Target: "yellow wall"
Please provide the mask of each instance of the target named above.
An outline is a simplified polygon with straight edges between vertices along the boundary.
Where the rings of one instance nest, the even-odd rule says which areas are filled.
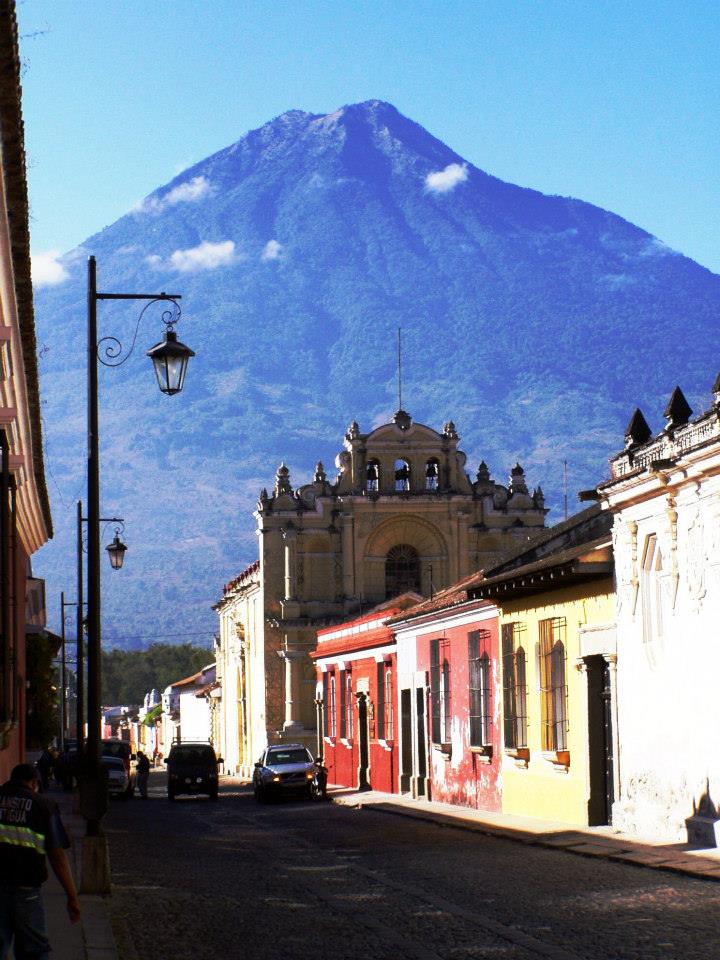
[[[527,679],[527,738],[529,757],[527,768],[506,753],[503,758],[502,779],[502,808],[504,813],[554,820],[575,824],[587,824],[589,792],[587,682],[584,672],[577,667],[580,655],[579,632],[582,626],[607,624],[615,619],[615,605],[612,581],[608,579],[498,604],[500,611],[500,624],[518,621],[526,625],[525,639]],[[566,621],[566,652],[567,714],[568,719],[567,744],[570,755],[570,768],[557,767],[543,756],[541,736],[542,727],[541,702],[535,646],[540,640],[539,621],[563,616]]]

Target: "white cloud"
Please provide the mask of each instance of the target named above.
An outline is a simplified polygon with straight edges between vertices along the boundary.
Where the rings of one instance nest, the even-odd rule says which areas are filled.
[[[145,257],[145,262],[149,264],[152,268],[159,268],[162,263],[162,258],[156,254],[152,254]]]
[[[196,202],[209,193],[211,188],[210,182],[206,177],[201,175],[179,184],[160,197],[149,197],[133,206],[133,211],[138,213],[159,212],[178,203],[191,203]]]
[[[169,259],[168,266],[182,272],[193,272],[201,270],[212,269],[230,264],[235,258],[235,243],[231,239],[215,243],[206,241],[193,248],[182,250],[177,250],[172,253]]]
[[[468,180],[467,164],[452,163],[446,166],[443,170],[430,173],[425,177],[425,185],[427,190],[436,193],[446,193],[451,191],[460,183]]]
[[[276,260],[279,258],[282,250],[282,245],[275,239],[271,239],[266,244],[261,255],[261,260],[265,261]]]
[[[69,273],[58,259],[60,251],[53,250],[31,256],[31,269],[33,285],[37,287],[57,285],[63,282],[69,278]]]

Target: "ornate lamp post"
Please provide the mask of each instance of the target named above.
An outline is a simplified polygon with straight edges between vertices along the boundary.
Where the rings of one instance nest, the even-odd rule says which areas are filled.
[[[195,355],[192,350],[177,340],[174,327],[180,318],[180,295],[108,293],[97,291],[96,260],[92,255],[88,261],[87,308],[88,432],[88,575],[87,579],[88,733],[86,753],[86,778],[81,790],[81,810],[86,820],[86,843],[84,847],[82,889],[87,893],[108,893],[110,881],[106,847],[101,829],[101,820],[107,808],[107,793],[100,764],[101,748],[101,598],[100,571],[100,509],[98,395],[98,362],[110,367],[121,366],[133,352],[140,323],[150,306],[157,304],[167,305],[160,318],[165,325],[165,339],[147,352],[153,361],[160,391],[173,396],[183,388],[189,358]],[[122,343],[115,337],[98,338],[97,323],[97,304],[106,300],[147,301],[138,318],[131,346],[124,355]]]

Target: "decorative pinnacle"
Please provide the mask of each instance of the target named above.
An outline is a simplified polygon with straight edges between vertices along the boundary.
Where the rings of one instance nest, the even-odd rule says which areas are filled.
[[[640,408],[636,408],[625,431],[625,447],[628,449],[642,444],[648,441],[652,437],[652,432]]]

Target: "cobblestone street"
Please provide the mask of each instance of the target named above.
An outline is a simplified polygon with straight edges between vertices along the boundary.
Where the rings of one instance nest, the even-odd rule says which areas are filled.
[[[168,803],[163,794],[164,776],[153,774],[150,801],[114,802],[107,823],[114,886],[111,908],[122,960],[241,958],[252,960],[292,960],[309,957],[348,960],[366,955],[386,960],[397,958],[497,958],[519,960],[541,957],[593,960],[710,960],[720,957],[720,884],[649,869],[568,854],[369,811],[300,800],[258,806],[247,789],[225,787],[217,805],[202,797]]]

